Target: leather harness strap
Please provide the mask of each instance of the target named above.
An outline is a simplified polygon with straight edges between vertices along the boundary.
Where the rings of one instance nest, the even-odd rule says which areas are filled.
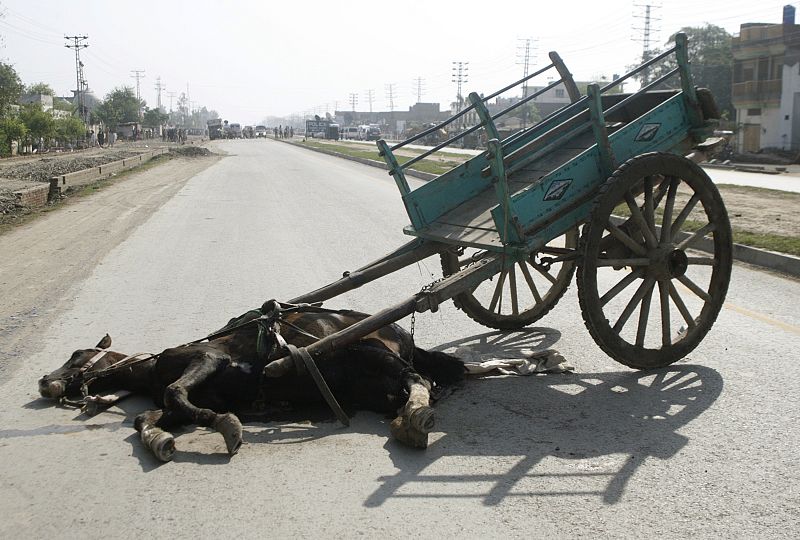
[[[304,347],[299,348],[287,343],[286,348],[297,365],[299,358],[313,379],[325,400],[340,421],[345,427],[350,425],[349,417],[342,409],[322,376],[313,359]]]

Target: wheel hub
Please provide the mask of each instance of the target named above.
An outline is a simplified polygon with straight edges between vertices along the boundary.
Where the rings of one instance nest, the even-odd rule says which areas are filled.
[[[688,258],[683,250],[668,246],[669,247],[658,248],[649,252],[650,264],[647,270],[649,275],[658,280],[679,278],[684,275],[688,267]]]

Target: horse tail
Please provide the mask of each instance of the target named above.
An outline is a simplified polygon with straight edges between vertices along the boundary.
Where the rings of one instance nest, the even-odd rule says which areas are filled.
[[[438,385],[443,386],[455,384],[464,380],[466,372],[463,362],[457,357],[438,351],[429,351],[415,346],[413,360],[414,367],[418,373],[432,380]]]

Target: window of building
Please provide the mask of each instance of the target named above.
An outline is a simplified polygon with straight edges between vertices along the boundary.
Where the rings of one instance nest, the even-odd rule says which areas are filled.
[[[761,108],[748,108],[747,111],[748,116],[760,116],[761,112]]]
[[[555,89],[555,97],[561,98],[565,97],[565,90],[563,89]]]

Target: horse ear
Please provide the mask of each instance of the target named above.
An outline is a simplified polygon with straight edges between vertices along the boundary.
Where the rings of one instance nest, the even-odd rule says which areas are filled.
[[[100,341],[96,346],[96,348],[105,349],[109,348],[111,346],[112,340],[109,334],[106,334]]]

